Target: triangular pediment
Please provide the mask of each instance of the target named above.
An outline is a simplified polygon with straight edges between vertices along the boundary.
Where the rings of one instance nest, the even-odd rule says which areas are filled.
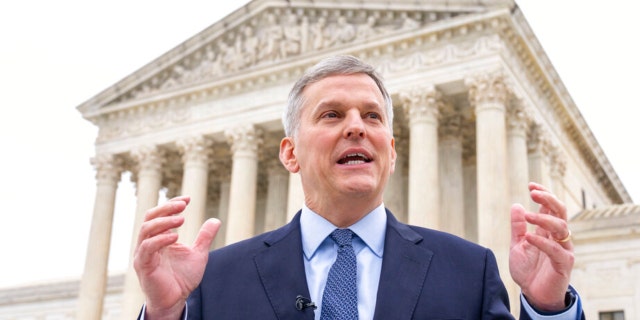
[[[91,114],[106,106],[152,97],[165,92],[169,92],[247,73],[307,55],[359,44],[365,45],[368,41],[391,36],[395,33],[411,32],[418,29],[467,15],[481,13],[497,7],[510,7],[514,5],[513,1],[507,0],[481,1],[435,1],[431,0],[371,1],[310,1],[254,0],[214,24],[125,78],[78,107],[84,115]]]

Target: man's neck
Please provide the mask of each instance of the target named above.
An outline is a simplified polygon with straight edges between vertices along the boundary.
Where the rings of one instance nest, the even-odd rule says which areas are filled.
[[[357,222],[382,203],[382,198],[350,198],[346,197],[343,199],[328,201],[313,201],[310,199],[306,198],[305,201],[306,206],[339,228],[346,228],[356,223]]]

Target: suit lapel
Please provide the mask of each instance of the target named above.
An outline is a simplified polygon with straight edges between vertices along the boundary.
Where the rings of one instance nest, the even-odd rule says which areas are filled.
[[[306,279],[302,254],[302,245],[299,220],[300,211],[289,224],[269,234],[265,239],[266,248],[254,257],[255,264],[266,294],[271,302],[274,311],[279,319],[313,319],[313,309],[307,308],[300,311],[296,309],[296,296],[301,295],[305,297],[310,297]]]
[[[411,319],[422,290],[433,253],[417,244],[423,240],[422,236],[417,233],[407,226],[398,222],[388,210],[387,213],[387,225],[384,254],[375,310],[374,319]]]

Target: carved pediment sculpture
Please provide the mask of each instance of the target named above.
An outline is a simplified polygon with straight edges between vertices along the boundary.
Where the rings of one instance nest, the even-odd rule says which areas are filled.
[[[308,53],[334,49],[359,42],[364,42],[380,37],[386,37],[395,32],[405,32],[417,29],[425,25],[468,13],[464,11],[451,12],[394,11],[357,9],[313,8],[277,8],[268,8],[248,20],[200,47],[192,53],[164,69],[111,102],[123,102],[128,100],[147,97],[162,91],[200,83],[226,77],[245,70],[273,64],[283,60]]]

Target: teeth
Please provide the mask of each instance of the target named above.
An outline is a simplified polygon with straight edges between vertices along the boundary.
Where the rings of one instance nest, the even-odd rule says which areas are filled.
[[[366,163],[369,161],[369,158],[362,153],[350,153],[352,154],[347,154],[341,161],[340,163],[347,165],[354,165]]]
[[[365,159],[368,160],[368,158],[362,153],[352,153],[354,154],[349,154],[345,157],[360,157]]]

